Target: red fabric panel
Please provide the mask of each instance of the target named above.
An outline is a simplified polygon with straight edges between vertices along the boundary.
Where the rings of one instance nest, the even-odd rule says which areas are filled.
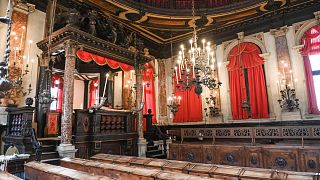
[[[250,104],[252,116],[253,119],[260,118],[269,118],[268,108],[268,104],[266,88],[264,74],[262,66],[264,62],[262,58],[259,55],[261,52],[259,48],[254,44],[250,43],[242,43],[232,49],[229,55],[229,63],[227,66],[229,73],[230,93],[232,112],[233,119],[247,119],[248,115],[246,111],[242,107],[242,102],[246,100],[247,96],[246,92],[244,72],[240,67],[247,69],[250,98]]]
[[[87,107],[92,107],[94,105],[98,102],[97,99],[98,94],[99,80],[100,79],[96,78],[94,79],[90,82],[89,89],[89,104],[88,104],[89,106]],[[95,85],[95,84],[97,84],[96,88]]]
[[[307,31],[304,35],[302,39],[302,43],[304,44],[302,51],[304,55],[313,55],[320,54],[320,25],[316,25]]]
[[[52,88],[56,87],[56,86],[58,87],[57,98],[57,104],[56,111],[58,112],[62,112],[62,108],[63,96],[63,87],[64,81],[62,77],[54,74],[52,75],[51,84]],[[56,82],[57,81],[59,81],[59,83],[57,86]]]
[[[195,86],[191,86],[193,87],[189,90],[181,91],[176,87],[176,77],[173,78],[175,87],[174,91],[175,95],[175,96],[179,97],[180,96],[181,97],[181,101],[180,106],[178,111],[175,115],[173,122],[177,123],[188,122],[201,122],[203,118],[202,109],[202,98],[195,93]]]
[[[314,82],[313,78],[311,65],[310,63],[309,56],[303,56],[304,60],[305,73],[306,79],[307,92],[308,100],[308,112],[312,114],[320,114],[320,113],[319,109],[317,105],[317,101],[315,91]]]
[[[129,71],[133,69],[134,68],[130,65],[112,60],[111,59],[96,55],[82,50],[78,50],[77,53],[78,58],[83,61],[86,62],[95,61],[98,65],[102,66],[107,64],[110,68],[115,69],[121,68],[124,71]]]
[[[146,64],[145,66],[148,68],[144,71],[143,70],[143,74],[142,78],[144,83],[145,83],[144,88],[144,100],[145,104],[143,112],[144,114],[148,114],[148,109],[151,109],[152,111],[153,116],[154,114],[152,121],[154,123],[156,123],[156,105],[155,94],[154,77],[153,78],[154,72],[153,67],[147,63]],[[147,83],[149,83],[149,86],[147,86]]]
[[[309,55],[315,55],[320,54],[320,25],[316,25],[307,31],[304,35],[301,41],[304,45],[302,52],[304,60],[305,73],[306,79],[307,92],[308,100],[308,112],[312,114],[320,114],[319,108],[317,105],[314,83],[312,72],[312,70],[310,62]]]

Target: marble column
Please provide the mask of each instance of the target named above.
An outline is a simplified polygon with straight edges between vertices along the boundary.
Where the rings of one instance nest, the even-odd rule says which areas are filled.
[[[74,80],[74,76],[76,59],[76,55],[77,45],[71,41],[70,40],[65,42],[65,65],[64,78],[63,101],[62,109],[61,128],[61,142],[59,146],[58,145],[57,150],[59,153],[60,157],[75,157],[76,150],[74,145],[71,144],[72,136],[72,118],[73,110]]]
[[[145,138],[144,140],[143,127],[143,110],[142,110],[138,112],[137,120],[138,142],[138,156],[141,157],[146,157],[147,146],[147,142]],[[143,93],[142,74],[142,70],[140,66],[138,67],[137,67],[135,71],[136,73],[136,107],[139,108],[142,101],[143,96],[142,92]]]
[[[275,38],[276,51],[277,55],[277,60],[279,76],[278,81],[278,89],[282,89],[281,90],[285,89],[285,88],[287,84],[290,88],[294,89],[294,82],[292,70],[291,65],[291,61],[286,35],[288,31],[288,28],[289,27],[285,26],[278,29],[272,29],[270,32]],[[302,118],[299,110],[295,109],[297,110],[290,112],[284,109],[283,108],[281,114],[282,120],[295,120],[300,119]]]

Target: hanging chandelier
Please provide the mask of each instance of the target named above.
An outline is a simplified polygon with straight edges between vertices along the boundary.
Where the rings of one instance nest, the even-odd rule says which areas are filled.
[[[189,41],[190,45],[190,49],[185,48],[183,44],[179,47],[181,48],[177,57],[177,62],[174,68],[175,72],[174,74],[176,83],[176,87],[181,91],[190,90],[193,85],[195,85],[195,93],[199,95],[201,94],[203,90],[202,85],[208,88],[211,90],[216,89],[220,87],[222,83],[217,80],[215,71],[216,65],[215,50],[209,40],[208,42],[204,39],[202,39],[202,46],[197,44],[198,39],[195,22],[195,11],[194,0],[192,0],[192,15],[194,23],[193,24],[193,33],[192,37]]]

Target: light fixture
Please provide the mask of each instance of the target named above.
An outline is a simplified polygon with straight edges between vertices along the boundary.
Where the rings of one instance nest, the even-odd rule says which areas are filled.
[[[216,89],[220,87],[222,83],[216,79],[216,72],[215,74],[216,69],[215,65],[216,63],[216,59],[215,50],[212,45],[211,42],[204,39],[201,40],[202,46],[197,44],[198,39],[195,22],[193,25],[193,33],[192,37],[189,41],[190,49],[188,49],[183,45],[180,46],[180,50],[177,57],[177,62],[174,68],[175,72],[175,79],[177,88],[182,91],[191,89],[192,85],[195,85],[195,93],[199,95],[203,92],[202,87],[203,85],[211,90]],[[192,0],[192,15],[194,21],[195,19],[195,13],[194,0]]]
[[[168,97],[168,100],[167,105],[169,108],[171,113],[174,115],[178,112],[178,108],[179,108],[181,101],[181,97],[179,96],[175,96],[173,93],[173,95]]]

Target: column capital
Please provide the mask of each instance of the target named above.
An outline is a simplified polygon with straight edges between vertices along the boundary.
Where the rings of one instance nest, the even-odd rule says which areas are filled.
[[[39,66],[46,67],[50,66],[49,65],[49,61],[50,63],[48,56],[44,54],[39,55],[41,56],[37,55],[39,64]]]
[[[320,11],[316,11],[318,12],[314,12],[315,19],[320,23]]]
[[[302,49],[304,46],[305,45],[298,45],[291,48],[294,50],[295,50],[300,54]]]
[[[78,43],[71,40],[68,40],[64,42],[65,56],[68,57],[66,56],[71,56],[75,57],[76,55],[76,50],[80,48],[82,48],[82,46]]]
[[[276,37],[285,36],[289,29],[287,26],[282,26],[284,27],[281,27],[277,29],[271,29],[270,32],[272,35]]]
[[[36,9],[34,4],[26,3],[25,3],[20,0],[16,1],[18,2],[15,2],[16,4],[14,8],[14,10],[16,10],[25,14],[27,14],[35,12],[35,8]]]
[[[264,59],[264,61],[268,60],[270,55],[270,52],[266,52],[268,53],[259,54],[260,57]]]

